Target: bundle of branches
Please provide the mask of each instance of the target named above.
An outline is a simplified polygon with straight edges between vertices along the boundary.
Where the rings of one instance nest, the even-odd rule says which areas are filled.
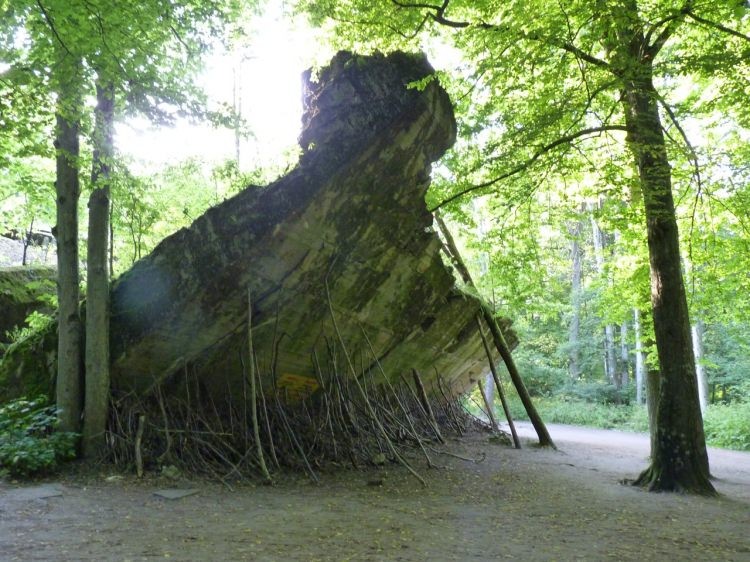
[[[462,435],[471,425],[483,423],[466,411],[459,396],[452,394],[437,374],[438,390],[428,397],[416,370],[411,373],[411,381],[402,375],[394,384],[382,370],[365,369],[353,376],[340,368],[350,357],[328,340],[323,362],[314,352],[311,359],[318,385],[317,392],[307,397],[291,396],[287,389],[278,386],[273,372],[260,378],[256,356],[244,361],[246,374],[241,395],[226,393],[219,404],[187,371],[180,393],[156,391],[150,398],[123,398],[113,403],[109,429],[110,460],[118,465],[133,467],[141,474],[144,469],[173,465],[188,473],[206,475],[223,480],[260,477],[270,481],[275,473],[289,469],[306,471],[313,480],[318,481],[318,472],[329,467],[351,466],[355,468],[399,462],[424,484],[424,480],[411,465],[417,454],[421,454],[429,467],[433,465],[429,452],[441,452],[432,445],[444,442],[444,434]]]

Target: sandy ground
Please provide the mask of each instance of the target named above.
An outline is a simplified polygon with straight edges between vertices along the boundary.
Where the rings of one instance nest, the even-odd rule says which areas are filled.
[[[172,481],[154,477],[140,482],[129,476],[110,482],[105,477],[65,479],[32,486],[0,482],[0,560],[123,561],[166,559],[185,561],[277,560],[529,560],[750,561],[750,454],[712,449],[710,457],[719,499],[648,493],[618,483],[623,477],[634,477],[645,466],[649,439],[644,435],[552,425],[549,430],[561,450],[553,451],[527,447],[519,451],[489,442],[486,435],[475,434],[449,444],[448,451],[484,461],[469,462],[444,455],[432,455],[444,468],[428,470],[417,457],[413,462],[430,483],[426,489],[397,465],[373,472],[346,471],[322,476],[320,486],[303,479],[288,478],[273,487],[244,485],[233,490],[201,481]],[[179,487],[196,489],[198,493],[175,501],[155,497],[154,490]],[[59,497],[37,498],[51,489],[63,493]],[[521,434],[531,438],[530,427],[521,424]]]

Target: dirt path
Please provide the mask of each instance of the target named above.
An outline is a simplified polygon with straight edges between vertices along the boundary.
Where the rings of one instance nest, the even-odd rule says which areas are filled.
[[[717,560],[750,561],[750,454],[711,449],[710,458],[722,497],[715,499],[647,493],[617,483],[622,477],[633,477],[646,465],[647,437],[611,431],[549,426],[560,452],[525,447],[521,452],[488,442],[486,435],[476,434],[450,444],[449,451],[469,457],[487,457],[479,464],[434,454],[443,469],[427,470],[419,458],[413,461],[430,482],[426,490],[396,465],[379,472],[345,472],[323,475],[321,486],[290,479],[272,488],[245,485],[233,491],[205,482],[178,482],[156,479],[138,482],[129,477],[112,483],[101,478],[53,483],[63,496],[32,500],[40,488],[0,483],[0,560],[144,560],[167,559],[186,561],[265,560],[622,560]],[[156,498],[152,491],[167,487],[192,487],[199,493],[176,501]],[[521,423],[521,434],[532,436],[529,428]],[[367,483],[382,477],[382,487]]]

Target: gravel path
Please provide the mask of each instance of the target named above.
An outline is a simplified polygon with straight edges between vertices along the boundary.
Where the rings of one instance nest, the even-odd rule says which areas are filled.
[[[711,449],[710,458],[721,498],[706,498],[669,494],[651,494],[618,483],[624,477],[634,477],[645,467],[649,441],[644,435],[552,425],[550,431],[560,451],[544,450],[528,445],[520,451],[489,442],[486,434],[472,434],[448,444],[447,451],[482,461],[472,462],[436,453],[433,460],[444,468],[428,470],[421,458],[413,457],[413,464],[430,482],[426,489],[395,464],[381,471],[343,471],[321,475],[320,486],[291,476],[271,487],[244,485],[229,489],[201,481],[172,481],[154,477],[139,481],[106,473],[84,480],[80,477],[32,486],[0,482],[0,559],[4,561],[52,560],[59,561],[125,561],[167,559],[189,561],[278,560],[347,560],[392,561],[495,560],[750,561],[750,454]],[[166,500],[153,495],[160,488],[194,489],[198,492],[182,499]],[[532,436],[527,424],[519,424],[522,435]]]

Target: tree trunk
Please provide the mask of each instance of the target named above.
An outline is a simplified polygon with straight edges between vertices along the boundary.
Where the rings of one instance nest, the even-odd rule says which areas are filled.
[[[582,278],[582,251],[579,239],[582,233],[582,225],[579,220],[574,228],[570,228],[570,233],[572,237],[571,252],[572,269],[571,280],[571,317],[569,329],[569,373],[572,380],[578,380],[581,374],[580,370],[579,343],[580,321],[581,284]]]
[[[614,326],[611,324],[605,324],[605,335],[604,364],[605,376],[609,382],[619,388],[620,386],[617,371],[617,359],[615,349],[615,341]],[[604,276],[605,272],[604,261],[604,241],[603,234],[592,212],[591,218],[593,245],[597,272],[600,276]]]
[[[490,404],[494,404],[494,400],[495,386],[494,379],[491,372],[486,375],[484,383],[484,392]]]
[[[22,266],[26,266],[27,264],[28,249],[32,242],[33,231],[34,225],[34,217],[32,217],[29,227],[24,237],[23,242]]]
[[[692,327],[692,339],[694,347],[694,351],[696,364],[696,377],[701,414],[705,414],[708,402],[708,387],[705,369],[703,362],[704,356],[703,345],[704,326],[702,320],[697,320]]]
[[[58,364],[56,386],[56,398],[60,431],[79,431],[82,400],[81,385],[81,322],[79,308],[78,217],[78,201],[80,193],[79,176],[79,115],[81,100],[79,95],[81,62],[63,53],[58,68],[58,94],[56,114],[56,195],[57,223],[56,227],[58,276]]]
[[[660,383],[660,371],[649,369],[646,374],[646,398],[649,423],[650,443],[651,458],[656,454],[657,446],[656,440],[658,434],[657,430],[658,424],[658,418],[657,414],[658,410]]]
[[[495,415],[494,410],[494,405],[489,401],[487,396],[483,385],[481,380],[477,380],[477,386],[485,406],[488,418],[493,432],[496,432],[499,428]]]
[[[627,339],[627,322],[622,322],[620,329],[621,340],[620,343],[620,348],[619,375],[620,381],[622,386],[626,386],[629,381],[630,350],[629,349]]]
[[[103,84],[97,81],[96,87],[97,101],[93,142],[94,147],[91,178],[93,188],[89,201],[89,223],[87,249],[87,274],[85,374],[85,403],[83,437],[83,454],[90,458],[100,455],[106,446],[105,435],[108,413],[109,391],[109,295],[108,254],[110,175],[113,155],[114,89],[111,83]]]
[[[709,468],[695,376],[695,366],[685,290],[682,275],[678,231],[671,184],[671,173],[657,103],[658,95],[653,85],[651,59],[642,55],[643,35],[633,32],[630,23],[620,23],[619,36],[628,46],[627,61],[622,72],[625,77],[623,93],[628,145],[635,157],[645,209],[649,255],[654,329],[660,368],[659,394],[655,438],[650,467],[639,476],[636,483],[657,491],[688,491],[707,494],[715,492],[709,480]]]
[[[635,358],[635,374],[636,396],[636,402],[639,406],[644,403],[644,395],[643,391],[644,385],[645,363],[645,359],[642,346],[641,334],[640,311],[634,307]]]

